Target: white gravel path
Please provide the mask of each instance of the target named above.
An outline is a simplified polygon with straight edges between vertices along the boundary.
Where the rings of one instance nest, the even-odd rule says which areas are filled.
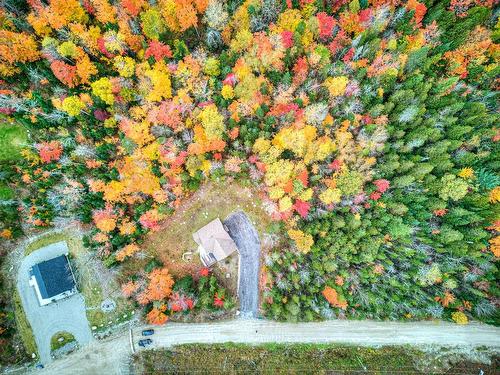
[[[52,360],[50,354],[50,341],[53,335],[60,331],[66,331],[73,334],[79,345],[86,345],[93,339],[86,315],[85,310],[85,303],[81,294],[79,293],[63,300],[44,306],[40,306],[33,287],[29,286],[29,269],[34,265],[42,261],[51,259],[63,254],[68,253],[68,248],[65,242],[58,242],[37,250],[33,252],[23,259],[18,271],[17,282],[17,286],[26,316],[31,326],[39,352],[41,363],[46,364]]]
[[[230,321],[198,324],[180,323],[168,323],[162,327],[155,327],[155,333],[152,337],[153,341],[153,348],[168,347],[185,343],[214,343],[233,342],[253,344],[268,343],[344,343],[362,346],[405,345],[473,348],[483,346],[500,350],[500,328],[477,323],[462,326],[447,322],[407,322],[347,321],[332,321],[309,323],[280,323],[266,320],[238,319]],[[43,370],[33,372],[41,375],[56,374],[60,375],[121,374],[129,374],[128,359],[131,352],[127,331],[119,335],[102,342],[96,342],[85,348],[62,359],[53,362]],[[146,327],[136,327],[133,335],[136,349],[141,330]]]

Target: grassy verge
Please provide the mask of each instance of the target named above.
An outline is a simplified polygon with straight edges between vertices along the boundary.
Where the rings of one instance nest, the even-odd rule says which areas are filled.
[[[32,252],[41,248],[57,242],[64,241],[68,241],[68,245],[71,251],[70,243],[71,237],[69,237],[67,233],[63,232],[58,233],[54,233],[48,234],[37,239],[32,242],[26,246],[25,251],[25,256],[27,256],[32,253]]]
[[[134,369],[136,374],[209,374],[223,373],[228,374],[309,374],[351,374],[355,373],[394,374],[418,374],[443,373],[445,363],[440,355],[433,358],[415,348],[405,347],[388,347],[374,348],[340,345],[318,344],[270,344],[255,346],[228,343],[211,345],[192,344],[176,346],[171,350],[151,350],[138,352],[134,358]],[[496,361],[491,365],[480,365],[468,362],[459,362],[451,366],[453,374],[468,373],[479,373],[479,367],[485,374],[494,373]]]
[[[13,296],[13,304],[15,312],[15,318],[18,332],[21,337],[24,346],[26,351],[30,357],[34,352],[38,356],[38,351],[33,333],[29,322],[26,317],[18,291],[16,290]]]
[[[58,349],[71,342],[75,341],[75,337],[70,333],[63,331],[56,333],[51,339],[51,350],[54,351]]]
[[[99,307],[102,300],[100,300],[99,304],[94,306],[93,309],[87,309],[87,316],[89,323],[92,327],[96,327],[95,331],[101,331],[106,329],[114,325],[122,323],[127,321],[131,319],[133,315],[133,309],[129,301],[124,298],[115,298],[114,301],[116,302],[117,306],[113,312],[107,313],[102,312]]]

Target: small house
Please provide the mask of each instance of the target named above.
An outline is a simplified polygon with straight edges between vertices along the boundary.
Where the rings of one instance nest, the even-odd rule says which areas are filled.
[[[202,263],[207,267],[208,267],[224,259],[234,253],[238,251],[236,244],[225,229],[220,219],[217,218],[206,225],[193,234],[193,239],[198,245],[198,249]]]
[[[70,296],[77,292],[75,279],[68,260],[67,255],[62,255],[55,258],[34,265],[30,270],[30,277],[29,284],[33,286],[41,307]]]

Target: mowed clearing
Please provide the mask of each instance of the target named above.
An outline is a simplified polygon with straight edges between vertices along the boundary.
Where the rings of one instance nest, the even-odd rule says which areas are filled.
[[[223,220],[231,213],[237,210],[243,210],[248,216],[256,228],[261,238],[271,224],[271,219],[264,210],[258,193],[249,187],[245,187],[229,180],[217,182],[209,182],[203,185],[198,191],[188,198],[184,202],[163,224],[161,229],[146,236],[143,247],[148,253],[164,263],[173,275],[178,276],[193,272],[202,265],[196,252],[197,246],[192,237],[192,233],[217,217]],[[188,254],[183,261],[182,255],[187,252],[192,252],[192,256]]]

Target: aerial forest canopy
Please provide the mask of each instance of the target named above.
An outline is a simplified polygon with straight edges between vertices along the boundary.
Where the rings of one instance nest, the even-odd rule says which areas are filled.
[[[262,279],[262,303],[266,315],[274,319],[296,321],[339,317],[393,319],[450,319],[463,324],[471,318],[497,323],[499,295],[497,261],[500,256],[499,97],[500,22],[495,0],[351,0],[230,0],[5,0],[0,11],[0,92],[1,132],[20,127],[29,137],[18,158],[1,158],[0,193],[0,232],[5,241],[19,236],[31,227],[48,228],[61,218],[76,218],[91,227],[84,243],[110,268],[134,261],[146,232],[153,231],[207,180],[229,178],[250,183],[265,193],[265,210],[277,222],[280,241],[265,257]],[[150,293],[141,295],[146,304],[163,298]],[[160,270],[149,279],[173,281]]]

